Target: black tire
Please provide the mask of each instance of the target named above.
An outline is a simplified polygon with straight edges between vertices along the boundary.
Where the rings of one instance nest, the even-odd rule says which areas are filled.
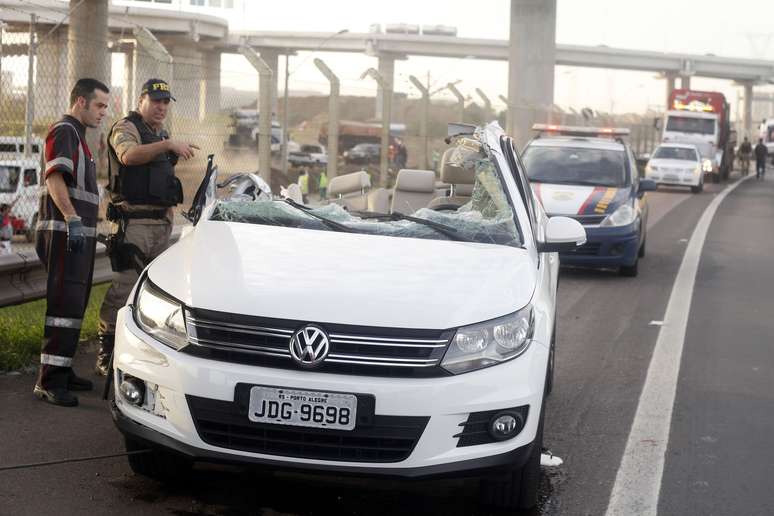
[[[621,276],[628,277],[636,277],[638,274],[638,266],[639,258],[630,266],[620,266],[619,273]]]
[[[140,441],[125,437],[125,448],[127,452],[132,452],[150,449],[151,451],[143,453],[135,453],[127,456],[130,467],[135,474],[143,476],[168,484],[176,484],[188,479],[192,470],[193,462],[179,455],[153,448]]]
[[[553,387],[554,382],[555,360],[556,329],[556,320],[555,318],[554,328],[551,339],[551,343],[549,353],[548,369],[547,374],[545,388],[545,395],[547,398],[551,394]]]
[[[540,413],[537,433],[531,449],[529,458],[522,468],[513,470],[505,474],[482,479],[480,487],[480,499],[482,504],[500,509],[515,510],[529,510],[537,506],[541,472],[540,462],[543,445],[543,426],[545,402],[545,397]]]
[[[691,192],[695,194],[697,193],[701,193],[703,190],[703,183],[701,183],[697,186],[692,186],[691,188]]]

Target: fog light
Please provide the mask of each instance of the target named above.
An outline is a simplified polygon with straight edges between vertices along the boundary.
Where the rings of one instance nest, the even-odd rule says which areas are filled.
[[[621,243],[617,243],[610,247],[610,254],[614,256],[618,256],[623,254],[625,250],[625,244]]]
[[[509,439],[517,435],[522,430],[524,423],[523,416],[516,412],[501,412],[492,417],[489,426],[489,434],[496,440],[501,441]]]
[[[125,376],[119,387],[119,391],[125,400],[134,405],[139,406],[143,405],[145,394],[145,385],[143,381],[137,378]]]

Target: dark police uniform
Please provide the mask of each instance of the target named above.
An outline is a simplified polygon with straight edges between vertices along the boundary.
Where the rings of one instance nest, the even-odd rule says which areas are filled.
[[[60,121],[51,126],[46,138],[41,167],[46,178],[55,173],[61,173],[67,187],[70,200],[78,216],[82,218],[86,239],[85,247],[81,253],[67,252],[67,225],[63,215],[49,194],[46,184],[42,185],[36,230],[36,250],[47,271],[47,305],[38,385],[47,390],[73,388],[68,384],[74,377],[71,366],[79,338],[83,317],[89,297],[93,276],[96,229],[99,203],[95,163],[85,139],[85,126],[75,118],[65,115]]]
[[[114,343],[115,325],[118,310],[126,304],[127,298],[138,278],[138,269],[159,255],[168,247],[173,223],[170,208],[182,202],[182,187],[174,172],[178,157],[172,153],[161,153],[148,163],[140,165],[126,165],[123,160],[126,152],[135,146],[155,143],[169,137],[165,130],[155,131],[143,121],[140,113],[130,112],[128,116],[116,123],[111,130],[108,139],[111,204],[108,209],[112,223],[111,236],[116,244],[111,251],[111,264],[115,273],[100,310],[100,323],[99,338],[101,346],[97,361],[97,373],[105,374]]]

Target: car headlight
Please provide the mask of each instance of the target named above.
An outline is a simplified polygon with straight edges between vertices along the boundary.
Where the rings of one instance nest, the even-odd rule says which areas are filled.
[[[459,328],[452,340],[441,363],[441,367],[454,374],[459,374],[487,367],[510,360],[522,354],[529,346],[534,330],[534,317],[532,307],[528,306],[518,312],[492,320]]]
[[[630,204],[624,204],[619,207],[611,214],[603,220],[600,226],[606,226],[610,227],[615,226],[625,226],[633,223],[636,216],[636,212]]]
[[[137,295],[134,310],[134,317],[135,321],[141,329],[164,344],[177,350],[187,345],[187,336],[183,308],[181,304],[154,286],[146,278],[141,285]]]
[[[704,159],[702,162],[702,170],[705,172],[712,172],[714,167],[712,161],[709,159]]]
[[[659,171],[658,167],[654,165],[649,164],[647,165],[646,166],[646,174],[650,173],[651,172],[657,172]]]
[[[702,172],[702,165],[698,163],[696,167],[694,167],[693,172],[694,175],[700,175]]]

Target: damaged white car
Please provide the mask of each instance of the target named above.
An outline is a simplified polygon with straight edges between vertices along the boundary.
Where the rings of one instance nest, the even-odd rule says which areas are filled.
[[[315,207],[299,204],[291,193],[276,198],[256,176],[236,178],[231,196],[218,200],[214,197],[214,173],[200,191],[190,213],[196,226],[146,268],[118,320],[114,358],[114,419],[130,451],[152,448],[153,452],[128,455],[133,471],[160,479],[177,479],[196,461],[250,463],[291,470],[412,478],[445,475],[479,475],[483,502],[499,506],[527,508],[537,503],[545,397],[552,387],[558,252],[586,241],[580,223],[564,217],[547,218],[534,196],[512,142],[495,123],[480,128],[455,126],[442,161],[440,184],[432,171],[401,170],[393,190],[368,190],[367,176],[335,177],[328,191],[337,197],[328,204]]]

